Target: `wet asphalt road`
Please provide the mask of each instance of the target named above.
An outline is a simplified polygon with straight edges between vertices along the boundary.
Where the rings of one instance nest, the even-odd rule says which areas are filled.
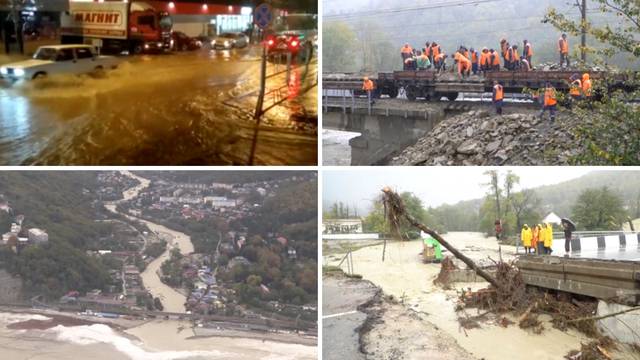
[[[356,329],[362,325],[366,318],[365,314],[356,310],[358,306],[370,300],[376,294],[377,289],[367,281],[355,280],[331,277],[323,277],[323,341],[322,358],[328,360],[357,359],[365,359],[364,355],[359,350],[359,335]]]
[[[45,80],[12,84],[0,80],[0,165],[207,165],[246,164],[250,154],[254,125],[253,116],[260,71],[259,49],[220,51],[203,50],[196,52],[123,58],[119,67],[102,78],[87,76],[53,76]],[[268,89],[279,89],[277,95],[288,100],[266,113],[259,133],[255,164],[274,165],[314,165],[317,161],[317,102],[316,97],[317,67],[313,64],[307,68],[299,67],[292,72],[291,81],[287,85],[285,72],[271,78],[267,82]],[[270,63],[268,74],[283,70]],[[265,107],[275,101],[276,93],[265,101]]]

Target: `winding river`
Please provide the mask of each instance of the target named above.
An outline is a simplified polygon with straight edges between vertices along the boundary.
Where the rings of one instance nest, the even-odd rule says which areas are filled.
[[[187,297],[161,281],[159,276],[161,264],[170,257],[170,249],[177,247],[183,255],[188,255],[194,251],[193,245],[189,236],[183,233],[172,230],[162,225],[158,224],[126,214],[118,212],[116,208],[117,204],[131,200],[137,197],[141,191],[147,188],[150,184],[150,180],[138,176],[128,171],[120,171],[124,175],[136,179],[141,183],[134,187],[128,189],[123,192],[123,199],[105,204],[105,208],[112,212],[143,223],[153,232],[159,235],[164,234],[168,235],[168,245],[167,249],[164,253],[147,265],[145,271],[140,273],[145,287],[153,296],[161,299],[165,312],[184,313],[185,309],[184,305]]]

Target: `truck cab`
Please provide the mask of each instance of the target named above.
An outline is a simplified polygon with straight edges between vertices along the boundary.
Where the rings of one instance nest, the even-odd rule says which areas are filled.
[[[106,52],[113,52],[117,53],[126,52],[137,54],[145,52],[155,52],[170,51],[172,46],[171,41],[172,19],[166,11],[160,11],[145,1],[115,2],[70,2],[69,10],[61,15],[61,36],[63,44],[70,44],[87,43],[98,44]]]

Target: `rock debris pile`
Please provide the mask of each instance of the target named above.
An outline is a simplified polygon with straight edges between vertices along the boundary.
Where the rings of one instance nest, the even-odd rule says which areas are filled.
[[[488,110],[476,110],[452,117],[443,121],[414,145],[406,149],[399,155],[392,159],[391,165],[507,165],[567,165],[572,157],[579,154],[580,145],[573,134],[578,120],[561,114],[553,124],[545,113],[545,119],[539,119],[537,111],[499,116],[490,114]]]

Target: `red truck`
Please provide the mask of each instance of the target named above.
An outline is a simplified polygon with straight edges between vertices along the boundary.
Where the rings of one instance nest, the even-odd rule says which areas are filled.
[[[118,2],[114,1],[96,2],[79,2],[69,1],[69,11],[63,13],[61,17],[61,40],[63,44],[74,44],[91,43],[109,52],[119,52],[127,51],[133,54],[139,54],[145,52],[156,52],[169,51],[172,46],[171,42],[172,20],[167,12],[159,11],[150,4],[142,1]]]

